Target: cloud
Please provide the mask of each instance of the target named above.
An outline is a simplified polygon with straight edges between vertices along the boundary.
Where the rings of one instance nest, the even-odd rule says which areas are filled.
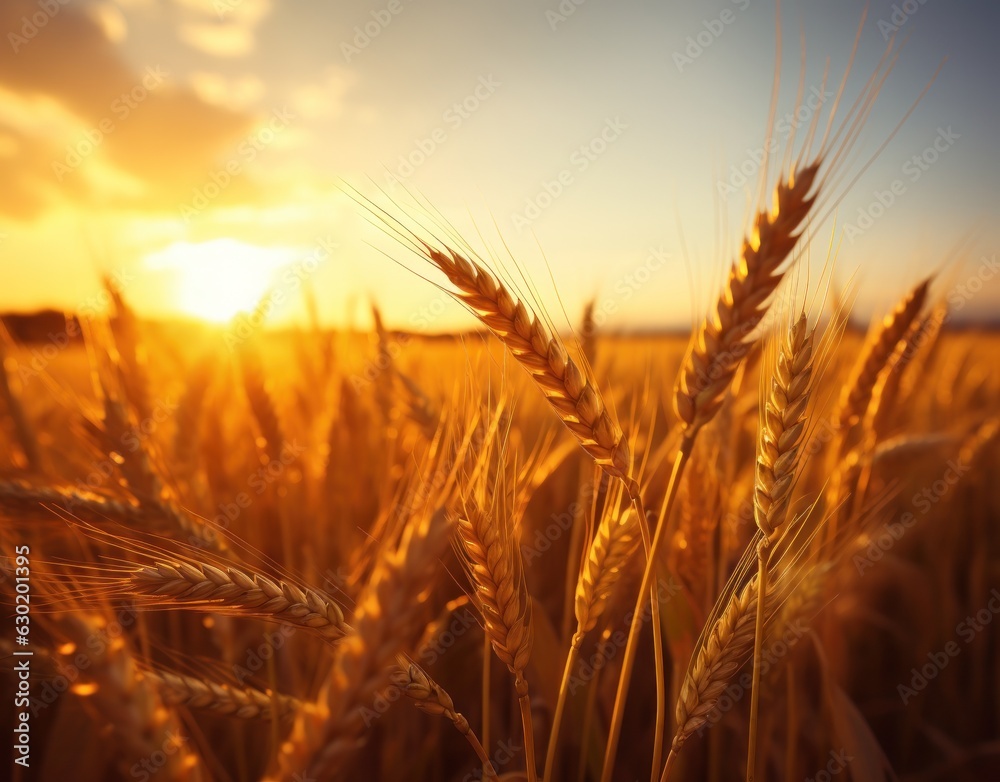
[[[352,70],[338,66],[330,66],[324,72],[324,78],[318,83],[302,85],[294,89],[291,94],[292,106],[306,119],[320,119],[337,117],[343,112],[345,98],[354,85],[357,79],[356,73]]]
[[[40,6],[27,0],[5,0],[0,6],[0,29],[18,37],[10,46],[0,46],[0,132],[5,140],[0,151],[0,175],[6,187],[0,192],[0,212],[21,219],[32,217],[61,200],[152,209],[172,208],[208,175],[222,151],[241,139],[255,124],[254,115],[215,104],[188,88],[179,87],[169,72],[155,64],[138,73],[123,61],[113,39],[114,31],[90,15],[71,6],[59,6],[43,25],[25,26]],[[251,196],[252,184],[243,180],[229,190],[227,200]],[[59,163],[70,167],[60,176]],[[74,155],[84,158],[77,169]]]
[[[253,30],[236,25],[217,23],[189,23],[180,25],[179,34],[181,40],[198,50],[217,57],[242,57],[252,52],[255,44]]]
[[[94,21],[101,29],[105,37],[111,42],[119,43],[125,40],[128,30],[125,17],[120,8],[111,2],[97,2],[87,6],[86,11]]]
[[[246,56],[254,50],[256,43],[256,31],[262,21],[272,12],[271,0],[173,0],[181,15],[178,33],[182,41],[193,48],[216,57],[231,58]]]
[[[198,71],[192,74],[189,78],[192,88],[197,95],[208,103],[223,106],[237,110],[245,110],[257,105],[266,92],[266,85],[257,75],[247,74],[231,77],[215,72]]]

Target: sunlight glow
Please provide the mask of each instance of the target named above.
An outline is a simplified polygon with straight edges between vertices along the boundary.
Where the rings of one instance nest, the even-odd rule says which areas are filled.
[[[291,247],[261,247],[244,243],[231,239],[218,239],[202,243],[178,242],[147,257],[145,263],[150,270],[166,270],[176,275],[176,308],[185,314],[213,322],[227,322],[239,313],[252,311],[276,280],[279,271],[293,262],[297,252]]]

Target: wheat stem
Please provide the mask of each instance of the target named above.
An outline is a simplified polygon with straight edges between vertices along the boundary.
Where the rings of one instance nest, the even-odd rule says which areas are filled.
[[[665,522],[676,496],[681,476],[690,457],[694,440],[691,434],[685,433],[677,453],[656,529],[648,554],[627,639],[625,653],[618,686],[602,773],[601,782],[611,782],[624,716],[624,710],[637,651],[639,632],[641,628],[640,617],[653,585],[653,576],[655,569],[656,553],[659,549],[664,530],[668,526]],[[652,594],[652,606],[658,602],[655,593]],[[657,674],[662,677],[662,670]]]
[[[572,671],[576,664],[583,639],[583,635],[577,632],[572,639],[566,659],[549,738],[543,775],[543,780],[549,780],[554,779],[554,774],[559,736]]]

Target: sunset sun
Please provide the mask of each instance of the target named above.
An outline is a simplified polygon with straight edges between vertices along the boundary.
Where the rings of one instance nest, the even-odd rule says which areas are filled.
[[[174,279],[174,305],[179,312],[210,322],[221,323],[227,322],[240,312],[251,311],[274,283],[279,271],[294,260],[294,250],[286,247],[271,248],[251,245],[228,238],[201,243],[177,242],[147,257],[146,265],[150,270],[168,272]]]

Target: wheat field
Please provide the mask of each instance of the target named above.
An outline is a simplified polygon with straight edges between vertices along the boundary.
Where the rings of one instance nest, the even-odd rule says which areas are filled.
[[[389,328],[374,300],[370,329],[327,329],[315,316],[302,328],[263,328],[254,312],[223,326],[143,320],[113,279],[104,280],[106,311],[64,317],[55,332],[33,339],[0,330],[0,588],[4,601],[5,766],[14,780],[272,780],[597,781],[774,780],[994,780],[1000,773],[1000,488],[992,479],[1000,465],[1000,335],[954,322],[965,296],[961,269],[995,270],[992,258],[945,259],[934,277],[895,279],[898,302],[867,323],[852,312],[851,259],[833,252],[818,279],[805,268],[823,240],[814,232],[852,182],[856,140],[895,61],[888,51],[860,92],[840,99],[763,172],[766,186],[710,306],[691,333],[623,334],[599,327],[593,302],[566,322],[493,252],[476,252],[432,209],[349,188],[350,197],[417,274],[429,278],[478,321],[479,330],[430,336]]]
[[[865,335],[841,320],[791,316],[751,343],[722,383],[699,390],[691,367],[711,362],[719,339],[703,336],[690,352],[683,337],[604,337],[584,321],[569,346],[516,307],[511,317],[471,300],[497,337],[473,334],[429,340],[395,332],[258,334],[233,351],[212,331],[182,340],[135,321],[123,299],[111,319],[48,360],[28,345],[5,345],[2,508],[5,547],[30,546],[34,740],[38,779],[335,779],[610,778],[730,779],[742,775],[751,727],[760,778],[791,779],[842,770],[856,779],[988,779],[997,771],[997,535],[997,394],[994,334],[951,330],[939,294],[921,283]],[[3,590],[14,602],[16,557],[8,558]],[[494,291],[495,279],[479,268],[477,290]],[[633,681],[625,701],[619,695],[626,665]]]

